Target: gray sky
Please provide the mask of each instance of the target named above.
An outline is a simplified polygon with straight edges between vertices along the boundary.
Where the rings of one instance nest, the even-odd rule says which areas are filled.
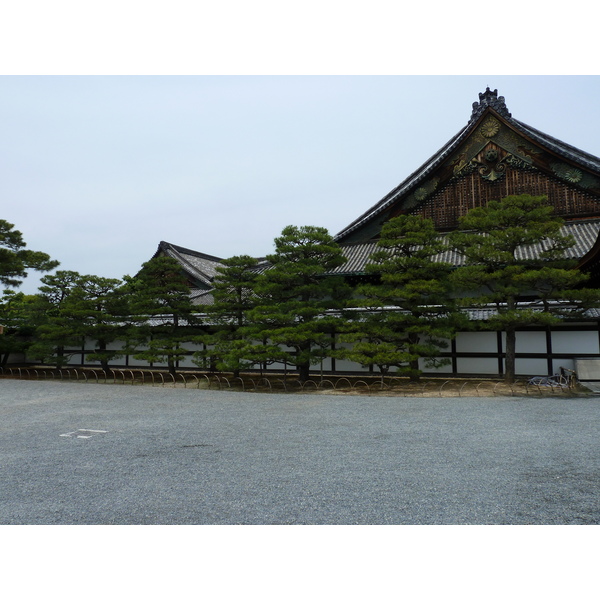
[[[487,86],[504,96],[513,117],[592,154],[600,155],[600,126],[596,100],[600,91],[599,76],[4,76],[0,80],[0,182],[3,218],[16,225],[31,249],[44,251],[61,262],[60,268],[108,277],[132,274],[151,257],[162,240],[224,258],[238,254],[265,255],[273,250],[273,240],[287,224],[323,226],[334,234],[355,219],[421,165],[468,122],[473,103]],[[32,272],[20,290],[35,293],[39,278]]]

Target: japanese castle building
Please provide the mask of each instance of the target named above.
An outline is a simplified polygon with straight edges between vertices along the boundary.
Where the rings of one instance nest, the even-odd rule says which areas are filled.
[[[418,169],[336,235],[335,239],[342,247],[348,262],[334,271],[357,282],[365,273],[365,266],[375,248],[383,223],[398,215],[413,214],[431,218],[441,233],[452,230],[471,208],[516,194],[545,195],[565,222],[564,230],[577,240],[567,256],[578,260],[578,267],[590,273],[592,286],[600,286],[600,159],[561,141],[514,118],[508,110],[504,98],[488,88],[473,105],[470,117],[466,125]],[[586,320],[565,323],[552,329],[531,327],[517,333],[516,375],[539,375],[556,373],[561,366],[573,370],[584,359],[600,359],[600,314],[589,313]],[[484,331],[460,332],[445,355],[451,358],[451,364],[433,373],[469,375],[498,375],[503,373],[504,338],[502,332]],[[168,255],[177,260],[188,279],[195,303],[201,305],[211,302],[211,287],[220,258],[161,241],[155,255]],[[346,361],[329,359],[323,367],[325,371],[344,373],[366,371],[360,365]],[[471,311],[471,319],[486,319],[485,310]],[[460,256],[449,254],[443,258],[460,265]],[[190,360],[181,362],[179,367],[194,367]],[[143,364],[129,358],[127,363],[131,366]]]

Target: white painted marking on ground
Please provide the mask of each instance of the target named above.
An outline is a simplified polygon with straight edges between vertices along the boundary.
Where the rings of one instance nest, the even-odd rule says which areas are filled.
[[[88,439],[97,434],[109,433],[105,430],[79,429],[78,430],[63,434],[59,434],[60,437],[76,437],[82,439]],[[85,435],[89,433],[91,435]]]

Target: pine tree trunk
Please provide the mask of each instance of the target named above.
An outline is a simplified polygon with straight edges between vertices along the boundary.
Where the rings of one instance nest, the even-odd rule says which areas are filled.
[[[420,360],[417,359],[410,361],[409,366],[410,364],[410,369],[411,369],[409,378],[411,382],[419,382],[420,380],[420,376],[419,361]]]
[[[409,378],[411,382],[417,382],[420,380],[419,357],[409,361],[410,371]],[[412,353],[413,349],[412,347],[417,345],[419,343],[420,339],[419,335],[412,332],[409,336],[409,349]]]
[[[310,376],[310,363],[303,363],[298,365],[299,374],[299,378],[302,383],[307,382]]]
[[[58,346],[56,350],[56,364],[55,369],[60,370],[61,369],[63,365],[64,355],[64,346]]]
[[[505,364],[505,383],[513,383],[515,379],[515,367],[516,345],[516,330],[512,327],[506,328],[506,341]]]
[[[110,370],[107,357],[100,360],[100,365],[102,370],[108,377]],[[98,349],[100,354],[106,354],[107,345],[105,341],[101,340],[102,341],[98,341]]]
[[[171,358],[169,358],[168,361],[168,371],[174,378],[176,375],[176,368],[175,361]]]

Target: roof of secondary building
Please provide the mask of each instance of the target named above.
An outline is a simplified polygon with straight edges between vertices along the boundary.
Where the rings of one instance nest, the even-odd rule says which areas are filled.
[[[600,219],[592,219],[594,220],[567,222],[561,229],[561,235],[572,235],[575,241],[574,246],[565,252],[565,258],[580,260],[588,254],[597,242],[600,231]],[[357,275],[366,273],[366,265],[370,263],[370,257],[378,248],[376,239],[365,242],[342,245],[342,250],[347,262],[333,270],[331,274],[346,275]],[[435,262],[446,262],[456,266],[464,265],[464,257],[458,252],[454,250],[449,250],[431,258]],[[518,249],[517,257],[524,259],[536,258],[544,250],[548,248],[548,244],[535,244]],[[445,239],[446,235],[441,235]]]
[[[223,259],[166,242],[161,240],[153,258],[164,255],[172,257],[179,262],[182,268],[188,276],[202,287],[207,288],[212,287],[212,282],[217,273],[216,269],[219,266]]]

